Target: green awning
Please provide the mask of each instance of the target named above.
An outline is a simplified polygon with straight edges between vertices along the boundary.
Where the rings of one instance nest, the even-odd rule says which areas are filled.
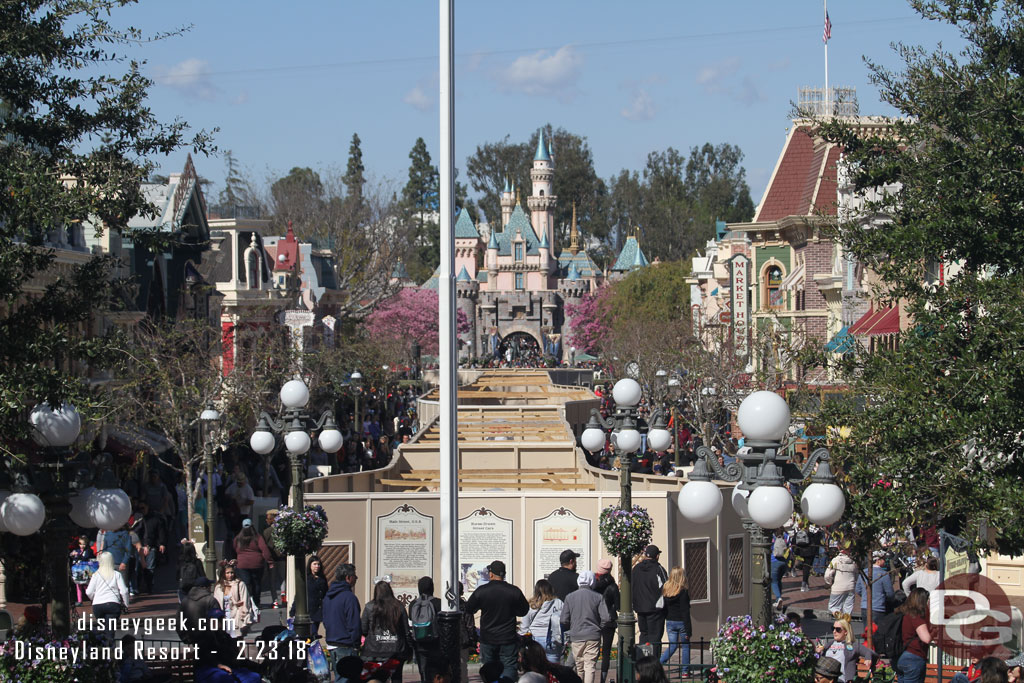
[[[844,326],[841,330],[828,341],[824,346],[824,350],[828,352],[843,354],[853,352],[856,348],[856,339],[848,332],[848,326]]]

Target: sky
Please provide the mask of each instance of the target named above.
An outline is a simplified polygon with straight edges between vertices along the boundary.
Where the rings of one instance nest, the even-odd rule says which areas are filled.
[[[455,0],[455,164],[462,169],[479,144],[503,140],[526,141],[534,130],[548,123],[588,138],[597,173],[606,180],[623,169],[642,171],[648,153],[672,147],[685,153],[693,146],[728,142],[741,148],[754,202],[759,202],[782,147],[799,87],[825,85],[824,14],[822,0],[642,0],[630,3],[599,0]],[[146,0],[118,12],[115,19],[151,34],[191,25],[185,34],[131,48],[130,57],[147,60],[143,71],[156,81],[149,105],[162,119],[183,118],[196,128],[219,129],[214,138],[220,150],[231,150],[247,175],[260,185],[298,165],[324,172],[344,169],[353,132],[360,136],[368,178],[400,189],[407,179],[410,151],[417,137],[423,137],[437,165],[439,137],[438,3],[421,0],[307,0],[298,4],[263,0]],[[829,85],[856,87],[861,114],[892,115],[894,110],[881,103],[862,57],[893,67],[901,65],[890,44],[897,41],[934,48],[941,40],[948,48],[960,45],[957,33],[949,26],[921,19],[903,0],[832,0],[828,7],[833,33],[828,45]],[[206,191],[214,201],[225,177],[222,157],[195,158],[197,172],[215,183]],[[156,160],[164,174],[183,169],[186,152]]]

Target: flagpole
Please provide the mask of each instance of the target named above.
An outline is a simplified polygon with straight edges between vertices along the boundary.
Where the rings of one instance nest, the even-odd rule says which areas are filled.
[[[828,38],[826,37],[824,41],[825,75],[825,107],[824,109],[826,118],[827,117],[831,116],[832,104],[832,100],[829,89],[828,66]],[[827,0],[824,0],[825,25],[827,27],[829,23],[827,8]]]

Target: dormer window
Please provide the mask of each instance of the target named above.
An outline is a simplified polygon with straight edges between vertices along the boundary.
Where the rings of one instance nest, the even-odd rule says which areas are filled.
[[[515,244],[515,261],[519,262],[523,261],[524,253],[524,244],[520,242]]]

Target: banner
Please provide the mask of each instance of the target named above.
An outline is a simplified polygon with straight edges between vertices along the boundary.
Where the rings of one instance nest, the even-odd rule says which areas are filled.
[[[750,315],[748,303],[749,269],[749,257],[743,254],[736,254],[729,260],[730,270],[731,321],[735,356],[744,357],[749,356],[749,341]]]

